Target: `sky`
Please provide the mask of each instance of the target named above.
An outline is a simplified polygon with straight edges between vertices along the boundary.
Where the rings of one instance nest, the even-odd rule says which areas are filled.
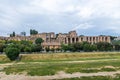
[[[7,36],[14,31],[18,34],[20,34],[20,32],[24,31],[29,35],[30,28],[31,29],[36,29],[39,33],[44,32],[66,33],[73,30],[76,30],[79,35],[114,35],[119,36],[120,34],[120,0],[0,0],[0,36]]]

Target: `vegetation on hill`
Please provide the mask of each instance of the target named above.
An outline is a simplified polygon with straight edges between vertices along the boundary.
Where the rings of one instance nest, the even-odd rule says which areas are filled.
[[[82,53],[80,54],[76,53],[70,54],[70,53],[50,54],[30,54],[22,55],[22,64],[18,63],[17,65],[17,63],[7,67],[2,71],[4,71],[8,74],[12,73],[16,74],[20,73],[25,72],[29,75],[36,76],[36,75],[40,76],[47,75],[53,75],[60,71],[63,71],[67,73],[81,72],[82,73],[90,73],[103,72],[107,72],[116,71],[120,70],[120,53],[106,53],[100,52],[102,53]]]
[[[75,52],[80,51],[90,52],[95,51],[112,51],[113,49],[113,45],[110,43],[104,42],[100,42],[95,44],[91,44],[87,42],[80,42],[82,43],[77,43],[67,44],[69,45],[62,44],[62,50],[66,51],[64,52],[69,51]]]
[[[30,35],[32,35],[39,34],[37,33],[39,32],[34,29],[30,29]]]
[[[120,45],[118,44],[116,44],[120,41],[116,42],[114,41],[113,43],[101,42],[95,44],[91,44],[87,42],[74,43],[70,44],[63,44],[62,43],[61,48],[52,49],[48,48],[48,47],[44,49],[44,51],[49,52],[86,52],[101,51],[119,51],[120,49]],[[34,43],[31,41],[21,40],[23,41],[12,41],[14,40],[8,41],[0,41],[0,52],[3,52],[5,48],[9,45],[13,44],[17,45],[19,50],[21,51],[19,52],[29,52],[27,53],[34,52],[39,52],[43,51],[43,48],[41,44],[43,41],[41,38],[37,38],[35,41],[35,43]]]

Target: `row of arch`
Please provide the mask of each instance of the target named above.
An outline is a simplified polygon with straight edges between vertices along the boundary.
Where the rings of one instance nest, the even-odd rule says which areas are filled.
[[[110,37],[106,36],[99,36],[97,37],[69,37],[65,38],[65,42],[66,44],[73,43],[86,41],[91,43],[104,42],[109,42],[110,44]]]

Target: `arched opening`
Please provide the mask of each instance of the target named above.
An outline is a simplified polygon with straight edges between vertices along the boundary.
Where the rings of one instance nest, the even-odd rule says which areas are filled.
[[[80,39],[76,38],[76,42],[80,41],[78,40]]]
[[[72,43],[75,43],[75,38],[72,38]]]
[[[68,42],[70,45],[70,38],[68,38]]]

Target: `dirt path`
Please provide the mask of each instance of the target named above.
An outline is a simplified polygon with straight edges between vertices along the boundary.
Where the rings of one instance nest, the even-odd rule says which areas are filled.
[[[72,74],[68,74],[62,71],[61,71],[55,75],[49,76],[34,76],[20,75],[11,75],[13,74],[9,75],[4,74],[6,73],[0,72],[0,80],[46,80],[59,79],[70,78],[81,77],[85,76],[83,77],[97,76],[115,76],[115,74],[120,74],[120,71],[112,72],[105,72],[91,73],[81,73],[77,72]]]
[[[12,74],[8,75],[4,74],[6,73],[0,72],[0,80],[47,80],[58,79],[71,78],[77,77],[81,77],[85,76],[83,77],[96,76],[114,76],[116,74],[120,74],[120,71],[112,72],[105,72],[91,73],[80,73],[78,72],[71,74],[66,73],[62,71],[58,72],[57,74],[50,76],[28,76],[24,74],[18,75],[20,74],[14,75]],[[116,59],[105,59],[103,60],[92,60],[78,61],[65,61],[65,63],[75,63],[90,62],[105,61],[112,60],[118,60]],[[17,63],[12,63],[0,64],[0,70],[2,70],[2,69],[11,65],[18,64],[26,64],[24,62],[21,62]],[[44,63],[42,62],[29,62],[32,63]],[[63,61],[62,63],[64,63]]]

